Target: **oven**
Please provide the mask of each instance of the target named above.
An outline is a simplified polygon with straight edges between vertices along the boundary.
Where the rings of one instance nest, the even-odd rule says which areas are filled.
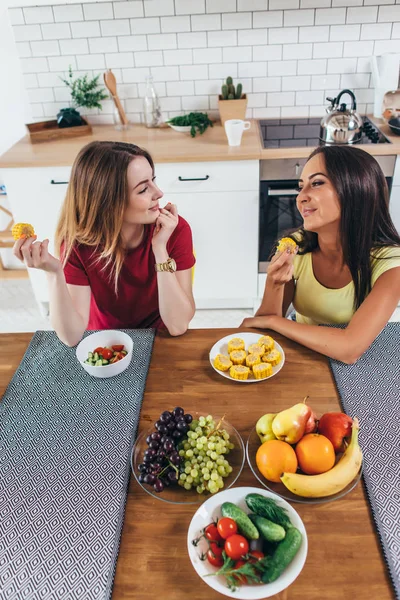
[[[303,221],[296,207],[297,187],[299,178],[307,158],[290,158],[286,159],[260,160],[260,204],[259,227],[259,256],[258,273],[266,273],[270,255],[276,241],[288,230],[300,227]],[[390,192],[396,159],[395,154],[385,156],[374,156],[383,170]]]

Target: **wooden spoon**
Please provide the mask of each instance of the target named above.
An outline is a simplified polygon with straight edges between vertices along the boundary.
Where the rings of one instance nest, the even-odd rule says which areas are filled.
[[[121,102],[117,94],[117,85],[115,77],[110,68],[103,75],[105,85],[111,94],[118,111],[121,121],[125,125],[129,124],[127,118]]]

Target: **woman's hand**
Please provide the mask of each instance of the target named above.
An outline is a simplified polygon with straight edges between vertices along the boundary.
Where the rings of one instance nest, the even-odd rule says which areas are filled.
[[[297,246],[294,253],[287,251],[277,253],[272,258],[267,271],[267,277],[276,286],[282,286],[289,282],[293,279],[294,263],[294,259],[297,253],[298,249]]]
[[[160,214],[156,221],[156,225],[153,236],[152,243],[153,250],[158,249],[158,250],[166,248],[166,245],[173,232],[178,224],[178,213],[176,205],[168,203],[165,208],[160,209]]]
[[[62,266],[59,260],[49,253],[48,248],[49,240],[47,239],[42,242],[36,241],[37,235],[26,239],[22,238],[16,241],[13,248],[13,254],[29,268],[36,268],[49,273],[57,273],[62,270]]]
[[[245,327],[250,328],[262,328],[267,329],[271,325],[269,325],[271,317],[272,316],[266,315],[268,316],[258,316],[246,318],[244,319],[239,327],[241,328]]]

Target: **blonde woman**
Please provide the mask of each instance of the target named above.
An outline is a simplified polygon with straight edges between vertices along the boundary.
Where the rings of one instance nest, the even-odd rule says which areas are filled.
[[[18,240],[14,247],[14,254],[29,267],[41,269],[47,272],[50,295],[50,317],[52,325],[61,341],[70,346],[77,345],[86,329],[148,328],[166,328],[171,335],[181,335],[186,331],[195,311],[191,279],[191,270],[195,262],[190,225],[177,213],[177,207],[169,203],[163,208],[159,205],[164,193],[156,185],[153,159],[146,151],[133,144],[100,141],[90,143],[82,149],[75,161],[56,232],[56,248],[61,260],[48,253],[48,240],[36,241],[36,237]]]

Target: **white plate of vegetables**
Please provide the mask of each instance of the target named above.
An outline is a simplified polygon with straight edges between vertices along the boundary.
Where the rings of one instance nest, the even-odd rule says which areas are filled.
[[[259,488],[247,487],[238,487],[217,493],[202,504],[194,515],[189,527],[187,540],[189,557],[195,570],[205,583],[223,595],[242,600],[259,600],[276,595],[291,585],[301,572],[305,563],[308,546],[306,530],[298,513],[284,500],[275,494]]]

